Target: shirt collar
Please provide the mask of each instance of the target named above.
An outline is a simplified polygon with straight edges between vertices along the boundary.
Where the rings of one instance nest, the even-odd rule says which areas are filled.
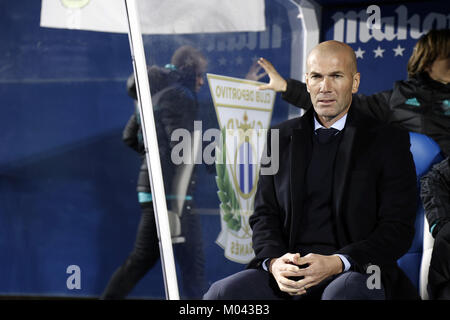
[[[340,131],[341,131],[344,129],[348,113],[346,113],[343,117],[334,123],[331,127],[332,128],[334,128]],[[314,115],[314,129],[315,131],[320,128],[326,128],[316,119],[316,115]]]

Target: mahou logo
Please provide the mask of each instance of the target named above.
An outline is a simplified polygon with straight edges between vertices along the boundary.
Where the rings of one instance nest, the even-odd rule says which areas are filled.
[[[400,5],[395,10],[396,16],[381,17],[381,28],[370,28],[367,23],[368,15],[365,8],[358,12],[354,11],[349,11],[344,14],[343,12],[336,12],[332,17],[334,24],[334,32],[333,39],[339,41],[344,42],[349,44],[358,42],[365,43],[372,39],[379,41],[407,40],[408,36],[413,39],[417,39],[424,34],[433,28],[438,29],[450,28],[450,16],[444,14],[433,12],[426,15],[423,19],[417,14],[410,16],[408,14],[408,8],[404,5]]]

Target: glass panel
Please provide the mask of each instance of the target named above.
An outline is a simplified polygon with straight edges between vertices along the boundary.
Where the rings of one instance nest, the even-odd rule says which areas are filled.
[[[288,1],[256,1],[247,5],[241,1],[232,1],[237,7],[217,9],[211,2],[198,1],[193,8],[189,3],[172,1],[159,5],[151,1],[139,2],[144,44],[162,168],[181,298],[201,298],[212,282],[243,269],[253,256],[248,218],[252,211],[258,173],[258,164],[252,160],[261,157],[263,139],[253,140],[251,134],[241,140],[236,135],[240,130],[245,133],[250,128],[267,128],[271,122],[276,123],[288,118],[289,106],[274,94],[257,90],[254,80],[267,81],[268,77],[261,77],[262,71],[255,62],[261,56],[273,62],[281,74],[291,75],[291,56],[301,57],[301,52],[291,52],[300,39],[292,39],[301,33],[297,7]],[[151,192],[146,173],[146,163],[143,157],[138,189],[141,205],[148,208]],[[139,112],[131,110],[131,106],[137,106],[130,99],[130,124],[138,127],[129,130],[141,151],[143,147],[139,129]],[[223,134],[222,128],[233,129],[237,144],[232,145],[226,131],[227,146],[223,149],[214,150]],[[227,159],[225,166],[216,165],[213,158],[220,155]],[[149,256],[156,255],[157,246],[153,245],[145,254]],[[165,297],[162,287],[159,293],[151,292],[159,298]],[[242,25],[243,15],[248,20]]]

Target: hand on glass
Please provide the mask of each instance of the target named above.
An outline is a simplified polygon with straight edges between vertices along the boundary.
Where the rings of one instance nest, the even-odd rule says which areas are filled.
[[[285,79],[280,75],[272,64],[267,60],[263,58],[260,58],[257,62],[260,67],[262,67],[265,71],[264,75],[268,73],[269,79],[270,79],[268,84],[263,85],[258,88],[261,90],[266,90],[268,89],[273,90],[277,92],[285,92],[287,88],[287,83]]]
[[[262,70],[262,67],[257,63],[259,62],[255,61],[250,68],[245,78],[250,80],[257,81],[267,75],[267,72],[258,73]]]

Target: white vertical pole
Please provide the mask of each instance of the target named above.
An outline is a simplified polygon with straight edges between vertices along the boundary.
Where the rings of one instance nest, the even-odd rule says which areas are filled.
[[[319,43],[320,37],[321,11],[321,7],[313,0],[301,0],[299,7],[302,22],[304,31],[304,38],[302,58],[303,65],[302,66],[302,81],[305,81],[306,65],[307,56],[312,49]]]
[[[148,165],[149,175],[151,185],[153,205],[158,233],[163,274],[165,286],[166,296],[167,300],[180,300],[179,295],[176,271],[173,252],[164,186],[157,139],[154,117],[147,72],[147,68],[143,44],[137,5],[135,0],[125,0],[129,31],[128,33],[135,77],[136,88],[139,104],[141,123],[146,153],[146,160]]]
[[[299,10],[297,18],[301,20],[303,32],[303,43],[299,44],[294,41],[292,42],[296,44],[296,48],[291,51],[291,64],[294,72],[291,71],[291,78],[300,79],[305,83],[306,61],[309,53],[320,41],[321,7],[313,0],[290,0],[290,2],[297,6]],[[298,116],[298,109],[290,109],[289,118],[296,117]],[[301,64],[298,58],[299,50],[301,54]],[[305,110],[301,109],[300,114],[304,114]]]

